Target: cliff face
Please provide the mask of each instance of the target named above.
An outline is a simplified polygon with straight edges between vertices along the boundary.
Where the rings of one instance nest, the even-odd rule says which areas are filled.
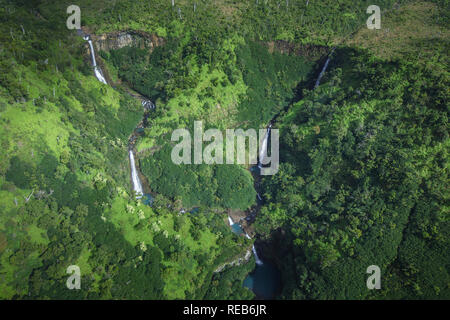
[[[244,256],[241,255],[241,256],[233,260],[234,261],[227,262],[218,267],[214,272],[214,273],[218,273],[224,270],[225,268],[226,267],[239,266],[249,261],[252,255],[251,250],[247,250]]]
[[[138,47],[142,49],[148,49],[151,51],[156,47],[164,44],[164,39],[152,34],[147,33],[139,31],[122,31],[120,32],[116,32],[99,35],[91,35],[96,51],[101,51],[99,50],[107,51],[115,49],[119,49],[128,46]]]
[[[103,73],[103,75],[106,79],[108,83],[113,84],[112,80],[109,76],[108,71],[103,61],[98,54],[101,50],[107,52],[111,50],[119,49],[128,46],[137,47],[142,49],[146,49],[152,52],[155,47],[164,45],[165,41],[164,39],[155,35],[140,31],[135,31],[131,30],[127,31],[120,31],[97,35],[90,33],[89,28],[82,27],[79,33],[80,36],[89,35],[93,43],[96,61]],[[86,55],[89,56],[90,52],[89,46],[86,42]],[[116,84],[120,84],[120,80],[116,83]],[[137,95],[135,93],[131,95]]]
[[[302,56],[309,60],[316,60],[328,54],[330,49],[329,47],[319,45],[307,44],[303,44],[281,40],[276,40],[278,41],[262,42],[263,45],[265,45],[270,53],[277,52],[284,54]]]

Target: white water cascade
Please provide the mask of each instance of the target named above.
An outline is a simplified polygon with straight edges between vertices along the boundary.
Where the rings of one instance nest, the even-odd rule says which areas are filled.
[[[143,190],[141,182],[139,177],[137,173],[137,168],[136,170],[134,155],[132,150],[130,148],[129,152],[129,156],[131,169],[131,173],[133,188],[136,194],[136,198],[138,199],[142,198],[143,194]]]
[[[259,265],[263,265],[263,262],[262,261],[258,256],[255,246],[253,244],[252,249],[252,251],[254,255],[256,264]],[[248,239],[252,239],[251,238],[246,232],[245,235]]]
[[[254,245],[253,244],[252,251],[254,255],[256,264],[259,265],[263,265],[263,263],[259,258],[256,250]]]
[[[151,109],[155,109],[157,107],[149,100],[145,100],[145,99],[141,101],[141,105],[146,109],[151,110]]]
[[[137,200],[138,199],[142,198],[144,194],[142,184],[139,177],[136,167],[134,155],[133,150],[129,148],[129,156],[131,171],[131,177],[133,189],[135,192]],[[102,73],[101,69],[97,65],[95,57],[95,53],[92,41],[89,35],[85,35],[81,30],[78,30],[79,34],[83,35],[83,39],[88,42],[90,49],[91,58],[92,62],[92,66],[94,67],[94,73],[97,79],[102,83],[107,84],[107,82]],[[144,108],[149,109],[155,109],[155,105],[149,100],[143,100],[141,103]]]
[[[333,48],[326,61],[316,81],[314,88],[315,90],[319,85],[321,80],[328,66],[331,59],[331,55],[333,54],[335,48]]]
[[[268,127],[265,135],[260,148],[259,157],[258,166],[261,170],[262,166],[262,162],[264,158],[264,154],[265,156],[267,154],[267,150],[268,140],[270,133],[272,125],[271,123]]]
[[[254,244],[252,247],[252,251],[254,255],[256,264],[259,265],[263,265],[263,263],[261,259],[259,258],[256,250]],[[235,224],[230,216],[228,216],[228,220],[231,227],[232,226]],[[248,239],[252,239],[251,238],[246,232],[245,235]]]
[[[94,68],[94,73],[97,79],[101,82],[105,84],[107,84],[106,80],[103,75],[101,69],[97,66],[95,56],[95,52],[93,46],[92,41],[89,36],[84,36],[84,40],[88,41],[90,49],[92,64]]]

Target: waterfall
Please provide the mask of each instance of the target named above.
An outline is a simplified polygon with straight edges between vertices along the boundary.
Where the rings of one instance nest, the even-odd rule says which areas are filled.
[[[260,148],[259,157],[258,166],[261,170],[262,166],[262,162],[265,154],[267,154],[267,148],[268,140],[272,124],[271,123],[267,129],[267,130]]]
[[[253,244],[252,249],[252,251],[254,255],[256,264],[259,265],[263,265],[263,263],[258,256],[255,246]],[[251,238],[246,232],[245,235],[248,239],[252,239]]]
[[[92,64],[94,68],[94,73],[97,79],[101,82],[105,84],[107,84],[106,80],[103,75],[101,69],[97,66],[95,56],[95,52],[93,46],[92,41],[89,36],[83,36],[84,40],[88,41],[90,49]]]
[[[256,250],[254,244],[252,247],[252,251],[254,255],[256,264],[259,265],[263,265],[263,263],[261,259],[259,258]],[[235,224],[230,216],[228,216],[228,220],[231,227],[232,226]],[[245,235],[248,238],[246,239],[251,239],[251,238],[246,232]]]
[[[254,245],[253,244],[252,251],[254,255],[256,264],[259,265],[263,265],[263,263],[259,258],[256,250]]]
[[[101,82],[105,84],[107,84],[106,79],[104,78],[100,69],[98,66],[95,66],[94,68],[94,72],[97,79]]]
[[[319,85],[321,80],[326,70],[331,59],[331,56],[335,49],[336,48],[333,48],[326,61],[319,75],[317,80],[316,81],[314,88],[315,90]]]
[[[257,196],[260,201],[262,201],[262,199],[259,193],[257,193]]]
[[[92,62],[93,67],[94,67],[98,66],[96,64],[95,54],[93,46],[92,40],[88,38],[88,40],[87,40],[90,47],[90,50]]]
[[[157,107],[149,100],[142,100],[141,103],[144,108],[149,110],[154,109]]]
[[[317,80],[316,79],[315,87],[313,88],[317,88],[319,86],[321,78],[322,78],[327,68],[330,61],[330,57],[328,57],[324,65],[324,66],[321,71]]]
[[[134,155],[132,150],[130,148],[129,153],[130,162],[131,170],[131,175],[132,179],[133,189],[135,191],[137,199],[142,198],[143,192],[143,190],[141,182],[139,177],[137,173],[137,168],[136,170]]]
[[[132,187],[135,192],[137,200],[138,199],[142,198],[144,194],[142,184],[139,177],[136,167],[134,155],[133,151],[130,147],[129,152],[129,156],[131,171]],[[103,75],[102,71],[98,66],[96,62],[95,53],[92,41],[89,35],[85,34],[82,30],[77,30],[78,34],[82,36],[84,40],[88,42],[90,50],[92,65],[94,68],[94,73],[97,79],[102,83],[107,84],[107,82]],[[144,108],[149,110],[151,109],[155,109],[155,105],[149,100],[143,100],[141,103]],[[130,141],[134,142],[137,136],[133,135]]]

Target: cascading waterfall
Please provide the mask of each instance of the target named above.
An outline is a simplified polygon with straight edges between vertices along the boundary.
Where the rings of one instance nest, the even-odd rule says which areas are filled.
[[[85,36],[84,39],[89,42],[88,43],[90,48],[91,59],[92,61],[92,66],[95,67],[96,67],[96,63],[95,54],[92,41],[89,36]]]
[[[253,244],[252,249],[252,251],[254,255],[256,264],[259,265],[263,265],[263,263],[261,259],[259,257],[256,250],[255,246]],[[228,220],[231,227],[236,224],[229,215],[228,217]],[[248,238],[246,239],[251,239],[251,238],[246,232],[245,235]]]
[[[255,247],[253,244],[252,251],[254,255],[256,264],[259,265],[263,265],[262,259],[261,261],[259,258]]]
[[[142,184],[140,180],[139,176],[137,172],[133,150],[130,147],[129,152],[129,156],[131,171],[131,176],[133,188],[135,192],[137,200],[138,199],[142,198],[144,194]],[[82,39],[87,40],[90,48],[91,59],[92,61],[92,65],[94,68],[94,73],[97,79],[102,83],[107,84],[106,80],[103,75],[101,69],[97,65],[95,57],[95,53],[92,41],[89,35],[84,35]],[[151,109],[155,109],[155,105],[149,100],[144,100],[141,102],[143,107],[149,110]],[[80,29],[78,34],[83,35],[83,33]]]
[[[95,52],[94,50],[92,41],[89,36],[83,36],[84,40],[88,41],[88,42],[90,49],[92,64],[94,68],[94,73],[97,79],[101,82],[105,84],[107,84],[106,80],[103,75],[101,69],[97,66],[95,56]]]
[[[333,48],[326,61],[316,81],[314,88],[315,90],[319,85],[321,80],[324,75],[327,68],[331,59],[331,55],[333,54],[335,48]]]
[[[252,251],[254,255],[256,264],[259,265],[263,265],[263,262],[262,261],[258,256],[255,246],[253,244],[252,249]],[[248,239],[252,239],[251,238],[246,232],[245,235]]]
[[[141,103],[144,108],[148,110],[151,110],[156,108],[156,106],[149,100],[142,100]]]
[[[262,167],[262,162],[264,158],[264,154],[265,156],[267,153],[267,148],[268,140],[270,133],[270,129],[271,131],[272,124],[270,124],[267,129],[266,133],[262,142],[259,155],[258,167],[261,169]]]
[[[258,166],[261,170],[264,157],[267,153],[267,148],[269,135],[271,130],[272,125],[271,123],[268,127],[260,148]],[[326,61],[316,81],[314,88],[315,90],[320,84],[320,82],[325,73],[331,59],[331,57],[335,49],[336,48],[333,48],[328,56]],[[260,197],[258,193],[257,195],[260,200]]]
[[[315,89],[319,86],[321,78],[322,78],[327,68],[330,61],[330,57],[328,57],[325,63],[323,68],[320,73],[318,79],[316,81],[314,88]]]
[[[263,298],[273,298],[276,292],[281,284],[281,280],[279,271],[269,260],[265,263],[260,259],[254,245],[253,244],[252,250],[257,266],[251,275],[250,273],[244,281],[243,285],[251,290]],[[271,129],[271,125],[269,125],[263,140],[261,143],[261,148],[259,151],[259,157],[258,166],[261,170],[263,159],[267,154],[268,140]],[[335,48],[333,48],[327,58],[323,67],[315,83],[314,89],[317,89],[330,63]],[[257,197],[259,201],[262,201],[261,196],[258,192]],[[246,232],[245,235],[248,239],[252,239]],[[272,119],[273,122],[279,114]]]
[[[143,189],[139,176],[138,176],[136,167],[135,162],[134,154],[132,150],[130,148],[129,152],[129,156],[131,169],[131,173],[133,188],[136,194],[136,198],[138,199],[142,198],[143,194]]]
[[[135,132],[129,140],[129,158],[131,170],[131,174],[132,186],[138,200],[144,197],[143,187],[136,168],[135,159],[132,147],[137,137]],[[88,42],[90,50],[92,66],[94,67],[94,73],[97,79],[102,83],[107,84],[107,82],[103,75],[101,70],[96,63],[94,47],[89,35],[84,33],[81,29],[77,30],[78,35],[83,37],[84,40]],[[155,104],[151,101],[147,99],[142,99],[141,103],[145,110],[149,111],[156,108]],[[151,206],[152,200],[151,195],[146,194],[146,200],[144,200],[144,204],[150,204]],[[142,123],[145,125],[146,117],[145,115]]]

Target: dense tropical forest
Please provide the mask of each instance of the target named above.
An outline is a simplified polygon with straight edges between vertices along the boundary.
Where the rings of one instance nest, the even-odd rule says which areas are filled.
[[[286,299],[450,299],[450,241],[448,155],[449,148],[448,103],[449,2],[445,0],[380,0],[382,29],[368,30],[366,9],[374,1],[326,0],[123,0],[99,1],[0,0],[0,299],[244,299],[263,298]],[[173,164],[171,133],[178,128],[192,129],[198,119],[208,128],[265,129],[269,123],[280,132],[280,170],[273,176],[260,176],[251,164]],[[255,246],[265,265],[272,265],[279,274],[279,283],[268,297],[245,283],[257,280],[259,262]],[[81,31],[67,29],[67,7],[73,3],[81,8]],[[368,265],[381,267],[381,290],[369,290],[366,285]],[[68,266],[77,265],[81,272],[81,290],[69,290],[66,284]],[[137,195],[129,153],[134,154],[145,196]],[[97,79],[90,57],[94,56],[107,84]],[[244,231],[236,232],[229,226],[230,219],[239,222]],[[151,100],[157,107],[146,110],[141,101]],[[79,33],[90,36],[92,48],[84,38]],[[314,85],[323,70],[320,85]]]

